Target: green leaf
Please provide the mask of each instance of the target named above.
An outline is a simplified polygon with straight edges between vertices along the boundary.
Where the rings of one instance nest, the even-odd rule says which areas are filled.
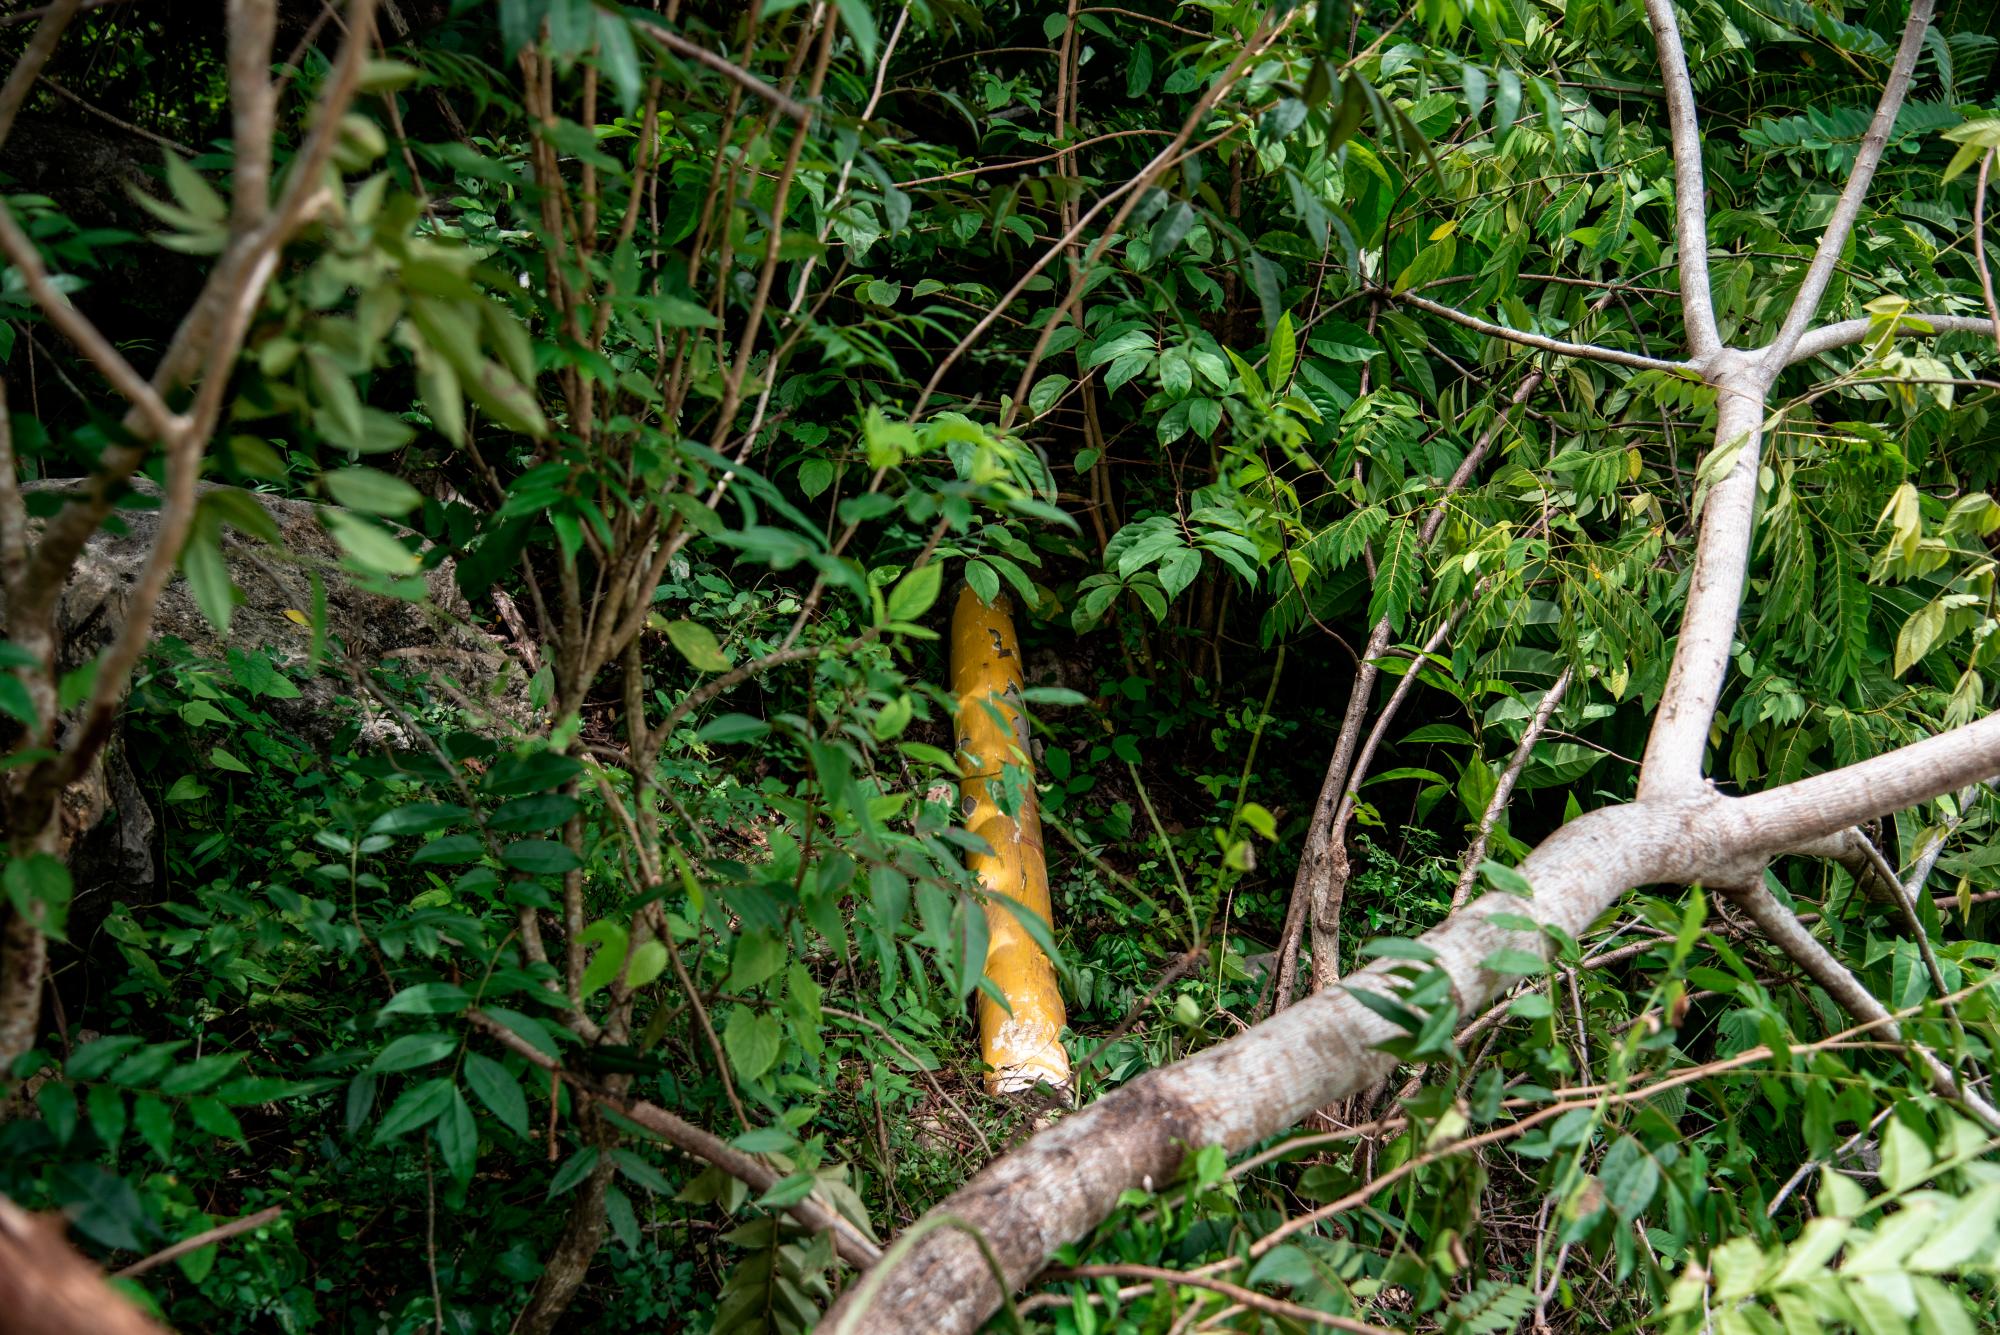
[[[470,834],[445,836],[427,843],[409,857],[408,865],[416,866],[436,864],[451,865],[477,860],[483,853],[486,847],[478,837]]]
[[[906,573],[887,596],[887,614],[890,622],[910,622],[923,615],[935,604],[942,590],[943,567],[941,563],[934,561]]]
[[[478,1136],[475,1119],[462,1093],[454,1086],[449,1086],[446,1105],[436,1119],[434,1134],[445,1167],[455,1181],[462,1185],[470,1181],[477,1158]],[[398,1109],[392,1108],[384,1123],[385,1128]]]
[[[565,794],[543,793],[518,798],[503,804],[488,817],[487,825],[490,830],[503,833],[521,833],[554,829],[565,825],[581,808],[576,798]]]
[[[171,1096],[179,1096],[203,1092],[211,1088],[235,1072],[242,1059],[241,1053],[226,1053],[206,1056],[176,1066],[165,1074],[159,1083],[159,1092]]]
[[[444,828],[465,818],[468,814],[466,808],[454,805],[431,803],[412,803],[383,813],[368,826],[367,833],[397,836],[427,833]]]
[[[141,1137],[161,1162],[169,1164],[173,1162],[172,1147],[174,1136],[174,1107],[153,1095],[141,1093],[134,1097],[132,1120]]]
[[[1290,313],[1286,312],[1279,320],[1271,335],[1269,345],[1268,378],[1273,388],[1280,388],[1289,382],[1297,360],[1297,344]]]
[[[769,1071],[777,1060],[781,1045],[781,1025],[776,1017],[739,1005],[734,1008],[724,1030],[723,1042],[731,1063],[744,1081],[755,1081]]]
[[[698,729],[695,735],[697,741],[705,745],[723,745],[759,739],[771,731],[770,725],[757,718],[738,713],[719,715]]]
[[[1900,677],[1930,652],[1944,628],[1948,611],[1941,599],[1928,603],[1906,621],[1899,634],[1895,649],[1894,674]]]
[[[542,1021],[507,1008],[485,1004],[481,1009],[486,1017],[501,1024],[549,1060],[559,1060],[560,1054],[555,1039],[549,1028]]]
[[[1498,973],[1522,977],[1538,975],[1546,969],[1546,962],[1538,955],[1516,948],[1508,947],[1494,952],[1482,961],[1482,967]]]
[[[45,935],[59,940],[63,939],[73,888],[70,870],[61,860],[45,853],[32,853],[12,859],[0,875],[0,883],[14,912]]]
[[[407,1088],[386,1113],[373,1138],[373,1144],[379,1146],[431,1123],[451,1108],[455,1099],[462,1102],[450,1077],[441,1076]]]
[[[595,1168],[600,1156],[600,1151],[593,1147],[586,1147],[570,1158],[555,1175],[550,1184],[549,1195],[551,1199],[568,1192],[588,1177]]]
[[[636,1184],[648,1191],[669,1199],[674,1196],[675,1190],[654,1165],[633,1151],[621,1149],[613,1149],[612,1154],[620,1173]]]
[[[532,1139],[527,1100],[518,1082],[501,1063],[477,1053],[467,1053],[463,1068],[467,1083],[481,1103],[505,1126],[523,1139]]]
[[[199,1128],[221,1139],[241,1144],[245,1143],[245,1137],[237,1118],[220,1100],[212,1098],[194,1098],[186,1105],[191,1121]]]
[[[716,637],[707,627],[695,622],[683,620],[668,623],[663,629],[673,645],[692,666],[703,672],[727,672],[733,665],[730,659],[724,654]]]
[[[1494,889],[1503,893],[1531,899],[1534,892],[1529,880],[1515,868],[1489,860],[1480,863],[1479,872]]]
[[[115,1154],[127,1125],[127,1113],[124,1092],[113,1085],[102,1084],[91,1087],[86,1097],[87,1114],[94,1133],[105,1148]]]
[[[221,532],[219,525],[197,522],[192,528],[179,557],[179,564],[197,604],[205,619],[221,634],[227,635],[237,595],[223,555]]]
[[[565,845],[548,840],[532,839],[515,841],[501,849],[501,862],[508,867],[534,875],[563,875],[582,866],[581,859]]]
[[[73,1087],[64,1082],[52,1081],[45,1084],[36,1092],[35,1103],[40,1113],[44,1128],[59,1147],[68,1147],[78,1124],[77,1096]]]
[[[348,558],[357,566],[367,572],[388,575],[410,575],[417,571],[421,563],[419,557],[394,536],[371,521],[343,510],[321,508],[321,519]]]
[[[445,982],[427,982],[403,988],[379,1011],[377,1015],[457,1013],[470,1004],[471,996],[461,985]]]
[[[731,958],[731,969],[724,986],[726,991],[741,993],[761,984],[773,976],[784,966],[788,953],[785,943],[769,932],[746,931],[738,936]]]
[[[586,948],[597,946],[579,981],[579,994],[586,998],[607,986],[617,978],[624,965],[629,942],[629,933],[624,926],[606,919],[601,919],[588,925],[577,939]]]
[[[367,1068],[376,1073],[399,1072],[434,1063],[450,1055],[459,1047],[459,1040],[454,1035],[434,1031],[401,1036],[389,1043]]]
[[[378,515],[400,516],[420,507],[423,502],[422,494],[402,480],[375,469],[363,467],[349,467],[322,474],[321,481],[337,503],[348,508]]]
[[[1377,562],[1374,584],[1371,591],[1368,614],[1369,623],[1388,622],[1391,632],[1399,630],[1412,607],[1421,588],[1423,563],[1414,525],[1406,522],[1391,525],[1387,531]]]
[[[1072,382],[1069,376],[1061,374],[1049,374],[1041,378],[1031,389],[1028,399],[1028,405],[1032,414],[1038,417],[1048,412],[1056,403]]]
[[[612,1233],[629,1252],[637,1252],[641,1245],[642,1237],[635,1211],[629,1196],[616,1185],[608,1186],[604,1195],[605,1214]]]
[[[113,1035],[93,1040],[75,1049],[63,1068],[65,1075],[71,1079],[85,1081],[98,1079],[108,1072],[124,1054],[141,1044],[144,1040],[136,1035]]]

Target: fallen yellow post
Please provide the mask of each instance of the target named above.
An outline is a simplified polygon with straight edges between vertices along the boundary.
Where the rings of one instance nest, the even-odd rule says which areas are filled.
[[[990,607],[967,585],[958,596],[952,627],[952,688],[957,700],[958,747],[966,773],[962,785],[964,826],[994,851],[967,856],[988,897],[985,911],[990,935],[984,970],[1009,1003],[1004,1009],[983,993],[977,1002],[988,1092],[997,1096],[1031,1093],[1043,1085],[1066,1100],[1070,1092],[1069,1060],[1061,1042],[1065,1011],[1053,965],[1000,897],[1012,899],[1046,923],[1053,924],[1026,717],[1023,710],[1021,661],[1008,600],[1001,594]],[[1004,768],[1010,764],[1025,778],[1015,818],[1010,818],[998,804]]]

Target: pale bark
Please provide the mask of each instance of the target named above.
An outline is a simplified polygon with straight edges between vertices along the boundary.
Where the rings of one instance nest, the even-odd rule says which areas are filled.
[[[1859,213],[1908,91],[1934,9],[1934,0],[1912,0],[1909,16],[1872,120],[1862,139],[1848,177],[1782,325],[1770,347],[1768,360],[1774,367],[1789,363],[1794,349],[1815,318]]]
[[[1060,1245],[1082,1235],[1114,1209],[1122,1191],[1164,1187],[1191,1150],[1215,1143],[1237,1151],[1290,1126],[1308,1112],[1363,1089],[1388,1074],[1396,1062],[1377,1047],[1401,1033],[1341,988],[1314,994],[1247,1031],[1178,1063],[1146,1073],[998,1160],[937,1206],[926,1219],[952,1217],[964,1227],[931,1225],[911,1246],[890,1253],[875,1301],[850,1329],[925,1335],[974,1330],[999,1303],[1000,1291],[969,1229],[986,1239],[1010,1286],[1021,1284]],[[1421,938],[1450,977],[1459,1012],[1472,1013],[1517,979],[1483,966],[1503,947],[1547,955],[1547,935],[1494,923],[1493,916],[1515,914],[1578,936],[1632,887],[1655,883],[1743,884],[1760,875],[1768,855],[2000,774],[2000,716],[1993,716],[1891,754],[1751,797],[1731,798],[1709,790],[1589,812],[1552,834],[1519,868],[1535,890],[1532,901],[1489,893]],[[1379,961],[1351,977],[1349,985],[1394,992],[1393,961]],[[845,1303],[828,1318],[837,1331]]]
[[[1817,346],[1805,338],[1908,85],[1931,5],[1917,0],[1874,123],[1784,327],[1769,347],[1747,353],[1709,344],[1705,215],[1692,92],[1668,0],[1648,0],[1674,114],[1682,274],[1694,368],[1717,390],[1717,432],[1710,458],[1728,466],[1706,490],[1686,613],[1633,802],[1585,814],[1553,833],[1520,865],[1533,899],[1487,894],[1420,938],[1449,978],[1459,1014],[1474,1012],[1515,980],[1483,963],[1503,947],[1548,956],[1549,936],[1493,921],[1512,914],[1579,936],[1630,888],[1654,883],[1760,887],[1766,862],[1862,823],[2000,775],[2000,714],[1864,762],[1748,797],[1725,797],[1703,778],[1702,758],[1725,678],[1750,557],[1766,396],[1773,378],[1802,349],[1856,341],[1846,329]],[[1127,1190],[1164,1187],[1191,1151],[1211,1144],[1238,1151],[1383,1078],[1396,1063],[1378,1048],[1400,1031],[1349,995],[1354,987],[1394,993],[1400,961],[1377,961],[1340,988],[1318,992],[1213,1048],[1146,1073],[994,1163],[929,1212],[829,1314],[827,1329],[936,1335],[973,1330],[1057,1248],[1099,1224]],[[1350,711],[1320,805],[1348,782],[1341,754],[1358,744],[1359,724]],[[1439,308],[1437,314],[1510,341],[1562,352],[1542,340]],[[1765,913],[1776,940],[1813,958],[1782,918]],[[1675,366],[1604,348],[1572,353],[1629,364]],[[1842,989],[1860,1012],[1880,1001]]]
[[[1893,1042],[1906,1042],[1899,1026],[1891,1018],[1887,1007],[1821,944],[1790,910],[1781,905],[1761,879],[1722,889],[1756,923],[1770,941],[1786,953],[1855,1020],[1877,1023],[1877,1031]],[[1957,1102],[1994,1133],[2000,1133],[2000,1114],[1982,1096],[1963,1086],[1953,1073],[1928,1047],[1910,1045],[1934,1091],[1942,1097]]]
[[[1644,0],[1659,56],[1674,160],[1677,261],[1683,304],[1683,317],[1690,351],[1696,359],[1707,359],[1722,347],[1714,313],[1707,258],[1706,184],[1697,112],[1684,49],[1671,0]]]

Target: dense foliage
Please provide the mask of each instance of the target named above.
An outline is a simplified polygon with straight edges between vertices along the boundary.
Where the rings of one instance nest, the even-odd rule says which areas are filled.
[[[1040,785],[1080,1101],[1230,1035],[1291,997],[1293,880],[1350,684],[1378,624],[1388,636],[1369,710],[1398,693],[1341,818],[1344,899],[1308,973],[1396,956],[1463,899],[1462,853],[1482,827],[1491,882],[1563,820],[1628,796],[1666,673],[1704,489],[1729,470],[1712,387],[1681,372],[1672,161],[1645,12],[1610,0],[1108,6],[810,3],[620,9],[579,0],[384,5],[345,94],[340,51],[373,7],[276,6],[277,164],[324,182],[243,332],[242,356],[171,388],[171,410],[221,394],[179,570],[218,633],[247,615],[233,581],[278,529],[248,492],[318,502],[332,556],[302,561],[290,642],[155,645],[134,678],[114,749],[157,821],[151,884],[94,877],[12,821],[6,911],[52,941],[41,1027],[7,1074],[0,1194],[68,1217],[110,1269],[271,1205],[276,1219],[121,1283],[185,1330],[804,1330],[854,1276],[835,1243],[882,1245],[1035,1121],[982,1095],[970,1024],[988,930],[954,821],[958,773],[941,630],[957,582],[1016,606],[1042,749],[1007,780]],[[1392,1329],[1969,1330],[1996,1320],[2000,1166],[1984,1129],[1709,892],[1672,890],[1514,970],[1522,987],[1478,1018],[1417,977],[1398,1081],[1235,1163],[1213,1146],[1068,1249],[1016,1316],[1054,1331],[1305,1328],[1317,1311]],[[1871,327],[1785,374],[1767,427],[1754,564],[1709,773],[1740,791],[1784,784],[1986,714],[1996,678],[1994,336],[1908,324],[1910,312],[1983,317],[1985,156],[2000,140],[2000,26],[1982,4],[1940,13],[1825,310]],[[154,0],[78,13],[0,153],[7,207],[58,290],[148,372],[204,280],[246,234],[227,23]],[[1692,0],[1681,19],[1705,123],[1715,309],[1726,336],[1775,330],[1864,134],[1906,7]],[[1992,1062],[1996,801],[1979,788],[1872,832],[1918,893],[1903,912],[1830,862],[1787,858],[1767,878],[1838,958],[1967,1080]],[[15,263],[0,294],[12,477],[76,479],[145,436]],[[422,604],[486,631],[510,670],[476,686],[449,655],[349,653],[336,616],[348,588]],[[93,641],[79,631],[46,693],[38,650],[7,644],[10,774],[40,774],[94,700]],[[162,450],[120,502],[136,518],[175,485]],[[758,1186],[700,1158],[690,1127],[754,1157]],[[46,522],[66,490],[37,484],[26,504]],[[1158,1283],[1153,1266],[1252,1292]]]

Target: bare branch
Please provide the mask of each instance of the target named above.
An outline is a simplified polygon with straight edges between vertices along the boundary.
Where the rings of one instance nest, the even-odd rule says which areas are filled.
[[[1769,350],[1771,367],[1786,365],[1817,312],[1864,201],[1909,88],[1934,8],[1934,0],[1912,0],[1910,14],[1871,123],[1864,135],[1848,177],[1787,315]]]
[[[187,383],[206,367],[208,379],[219,379],[240,350],[236,341],[217,334],[224,321],[243,328],[259,305],[283,245],[325,197],[322,178],[340,135],[339,119],[354,96],[372,33],[374,0],[353,0],[348,15],[349,36],[324,82],[307,140],[289,166],[282,200],[259,227],[237,236],[214,268],[149,380],[155,394],[162,397]],[[110,511],[116,490],[146,461],[152,441],[142,440],[107,449],[79,495],[45,526],[26,586],[52,601],[84,545]],[[124,425],[136,437],[149,430],[154,440],[165,440],[173,433],[151,428],[136,408]],[[198,405],[191,415],[198,417],[217,403],[224,385],[203,386],[210,402]]]
[[[132,1278],[193,1252],[274,1222],[284,1215],[283,1206],[274,1206],[217,1225],[171,1245],[115,1272],[116,1278]]]
[[[1391,627],[1386,618],[1376,623],[1359,660],[1343,719],[1308,828],[1280,942],[1272,1005],[1279,1010],[1290,1004],[1296,978],[1298,946],[1305,932],[1309,913],[1328,898],[1331,884],[1340,877],[1348,782],[1379,669],[1379,661],[1389,646]],[[1427,547],[1441,526],[1455,495],[1467,485],[1496,442],[1513,409],[1523,405],[1543,382],[1545,373],[1538,369],[1525,376],[1508,403],[1498,410],[1433,502],[1419,529],[1419,544]]]
[[[2000,1113],[1975,1092],[1961,1084],[1946,1065],[1927,1047],[1905,1039],[1884,1005],[1783,906],[1759,878],[1736,886],[1722,887],[1729,897],[1753,919],[1771,942],[1779,947],[1855,1019],[1877,1023],[1881,1031],[1895,1041],[1908,1043],[1938,1095],[1960,1104],[1991,1131],[2000,1134]]]
[[[20,273],[30,295],[52,324],[90,360],[115,390],[131,404],[141,419],[139,425],[156,439],[168,439],[177,433],[184,420],[172,413],[161,396],[75,306],[53,284],[30,238],[22,231],[6,203],[0,201],[0,250]]]
[[[760,1192],[768,1191],[783,1175],[764,1163],[657,1105],[645,1101],[612,1095],[552,1060],[505,1026],[476,1010],[465,1013],[476,1027],[538,1068],[551,1073],[682,1152],[718,1168]],[[880,1257],[882,1251],[853,1224],[811,1195],[786,1210],[793,1218],[813,1233],[831,1232],[837,1253],[852,1264],[865,1268]]]
[[[636,28],[675,54],[695,62],[729,80],[748,92],[767,101],[788,117],[802,121],[811,117],[811,108],[761,80],[744,68],[658,24],[634,17],[632,21]]]
[[[1493,829],[1508,803],[1535,745],[1558,707],[1571,681],[1572,670],[1566,666],[1545,693],[1524,729],[1521,739],[1501,776],[1481,818],[1475,838],[1465,854],[1463,866],[1451,903],[1451,911],[1455,912],[1464,905],[1476,880]]]
[[[1645,751],[1638,788],[1641,801],[1692,792],[1701,784],[1703,755],[1727,670],[1729,650],[1736,629],[1751,547],[1764,415],[1764,382],[1738,371],[1715,380],[1718,389],[1716,443],[1709,460],[1728,449],[1738,452],[1727,474],[1711,486],[1706,497],[1678,644]],[[1717,354],[1735,365],[1740,353]]]
[[[17,458],[15,453],[5,381],[0,378],[0,589],[11,593],[25,569],[29,542],[28,516],[21,490]]]
[[[1384,298],[1420,309],[1487,336],[1524,346],[1560,355],[1604,362],[1646,370],[1685,372],[1691,370],[1690,363],[1660,359],[1618,349],[1575,343],[1508,328],[1410,293],[1394,294],[1383,288],[1380,293]]]
[[[1809,331],[1802,335],[1785,361],[1785,365],[1793,365],[1838,348],[1862,342],[1882,327],[1881,322],[1865,318],[1836,322]],[[1922,312],[1914,312],[1899,317],[1895,333],[1897,337],[1916,337],[1946,334],[1991,332],[1994,328],[1987,319],[1980,317]],[[1752,356],[1766,356],[1775,349],[1775,343]]]
[[[41,81],[41,85],[91,115],[126,132],[172,150],[185,157],[194,155],[194,149],[173,139],[123,119],[86,100],[53,78],[45,75]]]
[[[1707,359],[1723,347],[1714,313],[1709,274],[1706,184],[1697,111],[1684,46],[1671,0],[1644,0],[1658,51],[1666,99],[1675,170],[1675,205],[1678,269],[1689,349],[1696,361]]]
[[[4,144],[11,131],[15,119],[30,90],[51,57],[63,31],[80,8],[79,0],[59,0],[42,11],[38,25],[22,55],[0,89],[0,144]]]
[[[1972,223],[1972,242],[1974,263],[1980,280],[1983,299],[1987,310],[1997,348],[2000,348],[2000,299],[1996,299],[1995,287],[1986,256],[1984,236],[1985,218],[1985,203],[1991,169],[1998,150],[1989,149],[1982,157],[1975,187]]]
[[[228,55],[234,156],[233,223],[240,232],[258,225],[267,213],[276,102],[276,91],[270,77],[276,13],[275,0],[229,0],[227,7]]]

